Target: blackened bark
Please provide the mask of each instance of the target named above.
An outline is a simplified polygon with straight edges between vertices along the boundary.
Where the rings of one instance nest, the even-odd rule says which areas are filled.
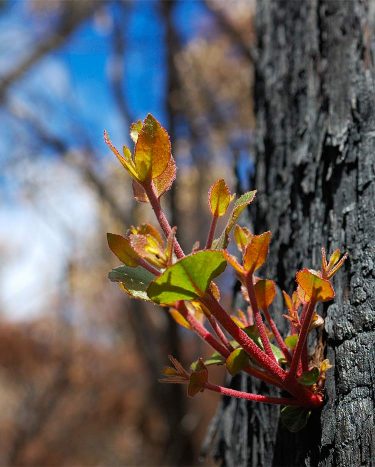
[[[256,187],[259,193],[256,203],[255,222],[257,233],[269,228],[274,234],[266,276],[277,280],[282,288],[291,291],[296,270],[303,266],[319,268],[321,245],[331,251],[338,247],[349,252],[349,259],[335,279],[336,298],[333,303],[320,310],[325,317],[323,340],[326,355],[335,367],[328,372],[325,407],[312,417],[306,429],[295,435],[286,432],[279,424],[279,408],[239,401],[224,401],[217,425],[219,429],[216,454],[226,466],[342,466],[349,467],[373,465],[375,457],[374,440],[374,408],[375,210],[375,110],[374,75],[367,1],[322,0],[296,1],[266,0],[259,1],[256,19],[259,51],[259,60],[256,67],[257,159]],[[257,383],[244,380],[233,382],[254,390]]]

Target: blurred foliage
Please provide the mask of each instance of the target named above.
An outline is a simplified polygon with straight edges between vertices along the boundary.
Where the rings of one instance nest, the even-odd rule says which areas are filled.
[[[172,136],[172,149],[179,166],[176,186],[167,206],[178,225],[183,244],[191,246],[193,239],[205,240],[208,226],[207,190],[212,181],[223,176],[232,183],[232,191],[240,188],[234,174],[244,156],[248,162],[254,121],[252,106],[253,3],[246,0],[231,2],[203,2],[193,30],[187,38],[177,10],[190,2],[167,2],[30,0],[22,2],[1,2],[2,46],[0,85],[1,150],[0,207],[0,372],[1,388],[0,456],[7,465],[190,465],[196,462],[207,425],[216,405],[214,397],[203,395],[188,403],[178,387],[167,388],[156,383],[168,352],[193,361],[201,344],[184,335],[176,340],[177,329],[162,311],[126,299],[107,279],[106,272],[116,265],[106,248],[105,231],[121,232],[134,223],[148,206],[132,204],[132,189],[117,162],[109,154],[102,141],[104,125],[122,145],[131,143],[125,131],[131,122],[143,116],[133,103],[143,99],[134,94],[140,86],[128,85],[132,74],[127,65],[131,43],[150,33],[144,44],[140,43],[139,68],[148,68],[146,48],[152,48],[158,32],[161,51],[160,77],[149,74],[148,88],[164,82],[166,87],[157,91],[163,123]],[[100,76],[86,68],[82,44],[90,51],[93,30],[101,38],[99,50],[91,49],[99,61],[104,54],[105,69]],[[150,31],[125,28],[137,14],[157,22],[160,32],[150,23]],[[73,90],[77,79],[71,67],[82,59],[80,78],[97,91],[89,96],[82,87]],[[201,206],[206,206],[207,216],[202,215]],[[110,96],[104,102],[102,92]]]

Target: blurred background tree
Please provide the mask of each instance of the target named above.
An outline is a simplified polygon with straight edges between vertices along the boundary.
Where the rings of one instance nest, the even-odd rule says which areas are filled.
[[[252,171],[251,154],[254,123],[252,99],[254,44],[252,24],[254,5],[250,0],[223,2],[181,0],[177,1],[21,0],[16,2],[3,0],[0,5],[0,120],[0,257],[0,373],[1,389],[0,456],[6,465],[191,465],[197,462],[200,446],[218,398],[204,394],[190,401],[178,386],[161,386],[156,382],[169,352],[189,362],[204,351],[194,337],[182,331],[164,312],[127,299],[105,276],[116,263],[108,252],[104,234],[108,231],[120,232],[150,214],[148,207],[134,204],[129,181],[102,141],[103,128],[107,129],[116,145],[129,144],[128,126],[151,111],[169,131],[179,170],[176,184],[166,203],[184,246],[190,250],[195,240],[204,241],[208,227],[207,189],[214,180],[223,176],[237,193],[248,189]],[[229,280],[227,301],[232,292]]]

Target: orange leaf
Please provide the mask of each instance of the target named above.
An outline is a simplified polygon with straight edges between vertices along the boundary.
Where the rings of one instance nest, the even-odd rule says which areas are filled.
[[[310,270],[306,268],[302,270],[297,272],[296,276],[296,280],[300,288],[303,293],[299,294],[301,301],[302,299],[305,303],[311,301],[312,297],[319,301],[325,302],[333,299],[335,295],[333,288],[330,282],[326,279],[322,279],[317,271]]]
[[[272,235],[270,231],[267,231],[260,235],[254,235],[251,240],[249,244],[246,248],[244,254],[244,269],[252,273],[261,267],[265,263],[268,253],[271,236]]]
[[[276,295],[276,289],[275,282],[271,280],[260,280],[255,284],[254,288],[257,302],[259,306],[262,310],[266,310],[270,306],[274,299]]]
[[[169,308],[169,312],[172,317],[176,323],[188,329],[191,329],[191,327],[187,320],[185,319],[177,309],[173,308]]]
[[[244,269],[233,255],[229,254],[227,250],[224,250],[223,252],[226,260],[235,270],[235,271],[241,275],[245,274],[246,271]]]
[[[135,164],[140,181],[144,181],[149,177],[154,179],[160,176],[166,169],[171,157],[171,143],[167,132],[153,116],[149,114],[144,121],[142,128],[138,135],[137,141],[135,146],[134,159]]]

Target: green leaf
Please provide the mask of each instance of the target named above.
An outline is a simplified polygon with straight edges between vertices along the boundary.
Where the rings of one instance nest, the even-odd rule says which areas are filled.
[[[108,276],[111,281],[116,282],[120,282],[123,289],[126,293],[134,298],[150,301],[146,291],[149,285],[155,276],[140,266],[136,267],[121,266],[112,270]]]
[[[299,383],[307,386],[311,386],[317,382],[320,373],[318,368],[316,367],[315,367],[302,374],[297,380]]]
[[[220,353],[216,352],[214,352],[208,359],[204,360],[204,364],[205,366],[216,365],[221,365],[225,364],[225,359]],[[196,371],[199,360],[195,360],[190,366],[191,370]]]
[[[219,238],[215,240],[213,244],[213,248],[218,249],[223,249],[227,247],[229,242],[229,235],[232,229],[236,223],[239,217],[244,210],[254,199],[256,194],[256,190],[247,192],[238,198],[234,204],[232,212],[230,216],[227,224],[223,232]]]
[[[147,290],[149,298],[156,303],[165,305],[172,304],[179,300],[192,300],[204,294],[213,279],[223,272],[226,266],[226,261],[221,251],[206,250],[194,253],[183,258],[168,268],[156,279],[151,283]]]
[[[226,366],[229,372],[232,376],[238,373],[244,369],[249,363],[249,357],[247,353],[242,348],[238,348],[234,350],[233,350],[226,360]]]
[[[311,411],[300,407],[292,406],[285,406],[281,411],[281,421],[284,426],[291,432],[295,433],[303,429],[306,425],[308,421]]]
[[[287,347],[292,350],[296,347],[298,340],[298,335],[296,334],[292,334],[294,335],[287,336],[284,341]]]

